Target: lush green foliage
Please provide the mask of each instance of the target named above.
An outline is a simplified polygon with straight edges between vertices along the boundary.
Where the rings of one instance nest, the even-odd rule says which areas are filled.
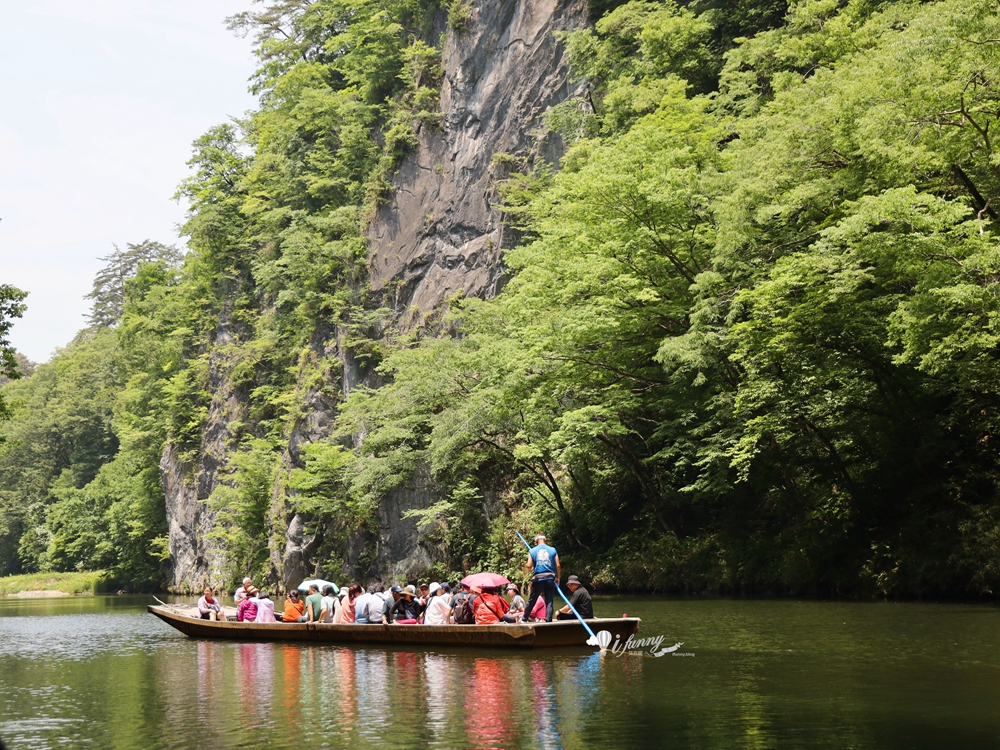
[[[25,308],[23,301],[27,295],[22,291],[10,285],[0,283],[0,379],[0,383],[15,379],[21,375],[18,364],[16,353],[10,344],[8,336],[14,318],[20,317]],[[10,417],[4,400],[0,395],[0,421]]]
[[[169,284],[176,275],[176,250],[146,242],[139,247],[148,255],[116,278],[110,272],[120,266],[120,252],[113,255],[97,280],[115,278],[105,287],[123,289],[126,300],[121,318],[108,315],[110,294],[95,298],[94,326],[81,333],[76,340],[27,378],[4,385],[3,393],[11,402],[14,419],[2,428],[5,441],[0,460],[0,573],[105,569],[123,583],[136,588],[156,587],[161,580],[165,529],[164,505],[158,470],[159,455],[166,435],[161,415],[152,423],[142,424],[143,412],[155,404],[155,394],[141,392],[141,383],[163,362],[156,355],[162,344],[135,336],[136,314],[143,307],[144,284]]]
[[[365,227],[421,127],[437,127],[440,58],[430,36],[436,12],[460,35],[471,17],[465,2],[287,0],[232,18],[233,27],[254,33],[261,66],[252,83],[262,106],[245,120],[215,127],[195,144],[192,176],[179,191],[190,203],[190,252],[177,270],[166,256],[133,263],[118,286],[97,280],[94,327],[31,378],[3,388],[23,416],[2,428],[9,442],[0,457],[0,569],[107,567],[142,583],[153,580],[164,548],[162,498],[155,467],[167,443],[194,474],[205,459],[219,462],[214,536],[229,554],[230,574],[265,571],[281,540],[287,507],[303,511],[326,535],[325,560],[339,565],[353,540],[371,538],[381,502],[402,487],[429,489],[439,501],[408,516],[440,559],[438,574],[471,564],[513,572],[522,554],[512,528],[545,527],[570,566],[606,587],[810,592],[989,594],[1000,586],[997,439],[1000,249],[997,239],[1000,12],[983,0],[943,0],[933,3],[803,0],[786,9],[781,3],[594,2],[595,27],[565,37],[575,75],[588,81],[587,94],[553,108],[546,122],[570,146],[559,166],[498,178],[508,218],[524,240],[505,255],[512,279],[496,300],[456,300],[432,327],[394,336],[391,315],[365,287]],[[337,423],[325,439],[302,445],[297,432],[318,397],[341,405]],[[376,369],[377,388],[357,388],[343,401],[341,361]],[[210,412],[226,435],[206,435]]]
[[[667,3],[628,2],[567,42],[577,70],[591,81],[590,102],[563,104],[549,122],[575,142],[557,176],[514,177],[507,186],[508,206],[532,239],[506,256],[515,276],[498,300],[462,302],[451,313],[461,336],[431,335],[416,347],[391,353],[381,368],[392,384],[371,393],[355,393],[344,409],[345,424],[367,436],[349,473],[358,493],[381,494],[426,463],[445,492],[470,486],[503,495],[509,512],[550,524],[571,559],[607,585],[758,590],[983,593],[996,589],[997,462],[990,447],[995,439],[997,246],[994,203],[1000,194],[995,147],[998,15],[990,4],[960,0],[929,5],[801,2],[790,10],[787,24],[738,45],[714,74],[711,17]],[[494,565],[485,545],[489,530],[478,526],[481,560]],[[440,522],[462,524],[444,504]],[[702,96],[717,74],[719,92]]]

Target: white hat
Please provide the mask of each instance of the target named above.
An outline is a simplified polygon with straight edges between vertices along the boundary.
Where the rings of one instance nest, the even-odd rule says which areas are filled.
[[[431,582],[429,585],[429,595],[433,596],[437,592],[440,587],[440,584],[436,582]]]

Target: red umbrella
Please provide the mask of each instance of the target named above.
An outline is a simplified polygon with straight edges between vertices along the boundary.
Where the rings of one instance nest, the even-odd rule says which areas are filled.
[[[510,582],[507,578],[499,574],[488,572],[483,572],[468,576],[461,581],[461,583],[470,587],[500,587]]]

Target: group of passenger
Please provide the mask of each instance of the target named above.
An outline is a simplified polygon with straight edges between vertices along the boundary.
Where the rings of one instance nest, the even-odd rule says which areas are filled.
[[[364,589],[356,581],[336,592],[333,586],[310,583],[304,599],[296,588],[288,592],[280,618],[285,623],[380,624],[414,625],[485,624],[551,621],[555,619],[576,619],[570,605],[554,611],[554,595],[562,573],[557,551],[546,543],[545,534],[537,534],[524,570],[531,576],[531,589],[527,603],[516,584],[510,583],[504,589],[505,599],[497,586],[471,587],[462,582],[454,593],[450,584],[434,582],[403,586],[393,585],[386,591],[381,583],[374,583]],[[245,578],[233,596],[237,606],[237,620],[243,622],[275,622],[274,604],[266,593],[255,587],[250,578]],[[574,574],[567,581],[572,607],[584,618],[594,618],[590,595]],[[207,587],[197,605],[201,619],[226,620],[225,615],[211,588]]]
[[[237,605],[236,621],[245,622],[272,623],[277,621],[274,611],[274,604],[266,592],[260,590],[253,585],[251,578],[245,578],[242,585],[237,589],[234,595],[234,600]],[[197,605],[200,618],[215,621],[224,621],[228,619],[225,614],[220,603],[211,587],[206,587]]]

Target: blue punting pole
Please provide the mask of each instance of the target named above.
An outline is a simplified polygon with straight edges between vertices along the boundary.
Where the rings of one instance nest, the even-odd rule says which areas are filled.
[[[560,586],[557,581],[556,590],[592,638],[596,640],[596,636],[591,628],[573,606],[562,591]],[[519,532],[515,530],[515,532],[521,541],[524,543],[530,554],[531,548],[529,544]]]

